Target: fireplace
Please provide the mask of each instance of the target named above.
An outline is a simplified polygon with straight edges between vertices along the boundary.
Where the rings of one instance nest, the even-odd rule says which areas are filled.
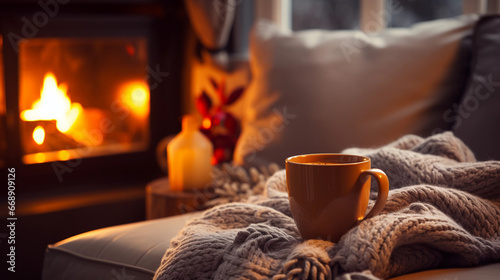
[[[20,130],[22,157],[22,164],[32,164],[125,153],[147,151],[149,143],[149,126],[150,96],[149,87],[145,80],[147,63],[147,41],[145,37],[136,38],[37,38],[24,41],[19,44],[19,90]]]
[[[7,1],[0,4],[0,129],[0,168],[5,169],[15,167],[20,181],[24,186],[22,190],[27,192],[51,189],[67,188],[71,186],[113,180],[129,181],[134,178],[148,180],[161,174],[156,164],[155,152],[156,144],[165,136],[179,131],[181,58],[185,20],[182,10],[182,1],[145,1],[137,0],[119,1],[55,1]]]
[[[182,0],[0,0],[0,169],[2,174],[15,170],[15,199],[16,243],[23,245],[16,250],[16,272],[24,279],[39,279],[46,246],[73,235],[102,227],[144,220],[145,215],[144,193],[147,182],[164,175],[156,163],[156,145],[166,136],[180,132],[182,63],[185,46],[185,34],[190,30]],[[8,209],[7,195],[1,197],[0,208]],[[7,219],[8,211],[2,211],[1,217]]]

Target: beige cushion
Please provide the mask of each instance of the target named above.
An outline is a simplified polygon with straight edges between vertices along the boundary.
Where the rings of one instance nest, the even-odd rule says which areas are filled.
[[[378,146],[392,141],[405,134],[429,135],[435,128],[447,128],[442,116],[447,107],[459,99],[465,86],[469,49],[464,47],[464,38],[468,38],[477,19],[474,14],[455,18],[439,20],[418,24],[410,28],[387,29],[377,34],[366,35],[358,31],[336,31],[314,30],[294,32],[283,32],[269,22],[260,21],[256,24],[250,38],[250,62],[253,78],[246,94],[247,111],[243,123],[243,132],[235,152],[236,163],[259,164],[263,158],[283,165],[286,157],[297,154],[323,152],[338,152],[345,148],[355,146],[361,147]]]

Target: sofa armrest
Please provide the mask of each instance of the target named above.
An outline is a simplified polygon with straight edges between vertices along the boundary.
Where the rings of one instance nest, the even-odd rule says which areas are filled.
[[[183,215],[104,228],[77,235],[48,246],[45,255],[42,279],[52,280],[63,279],[133,279],[122,277],[126,276],[135,277],[134,280],[151,279],[160,263],[163,256],[170,245],[170,240],[175,236],[188,220],[200,214],[200,211]]]

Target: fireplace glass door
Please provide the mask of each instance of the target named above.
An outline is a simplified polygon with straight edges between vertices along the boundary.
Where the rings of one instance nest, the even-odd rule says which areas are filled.
[[[150,94],[147,80],[148,40],[142,37],[71,38],[73,37],[55,38],[45,37],[23,40],[19,45],[19,110],[22,157],[23,163],[28,164],[143,151],[148,149],[150,131],[149,126]],[[0,96],[0,114],[2,114],[2,100]]]

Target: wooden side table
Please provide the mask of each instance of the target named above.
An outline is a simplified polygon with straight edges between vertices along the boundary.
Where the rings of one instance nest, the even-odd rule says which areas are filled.
[[[167,176],[150,182],[146,187],[146,219],[153,219],[183,214],[190,212],[202,210],[204,209],[203,204],[207,199],[207,198],[202,191],[171,191],[169,185],[169,181]]]

